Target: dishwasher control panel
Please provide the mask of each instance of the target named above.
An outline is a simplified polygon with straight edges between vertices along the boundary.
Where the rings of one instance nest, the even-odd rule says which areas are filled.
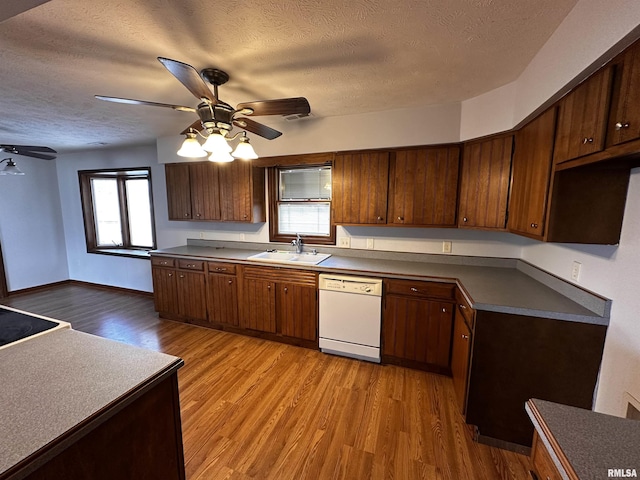
[[[319,290],[336,291],[346,293],[351,293],[367,295],[382,296],[382,280],[378,279],[326,274],[319,275]]]

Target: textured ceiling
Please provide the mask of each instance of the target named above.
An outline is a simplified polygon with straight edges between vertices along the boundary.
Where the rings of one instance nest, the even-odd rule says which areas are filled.
[[[106,103],[92,98],[97,94],[195,106],[197,101],[155,58],[161,56],[177,59],[198,68],[217,67],[226,70],[232,79],[220,88],[220,98],[229,103],[296,96],[307,97],[316,118],[461,101],[515,80],[575,4],[577,0],[321,0],[274,1],[266,0],[219,2],[208,0],[49,0],[1,0],[0,23],[0,144],[23,143],[49,146],[60,151],[91,148],[94,144],[132,144],[178,133],[196,119],[196,115],[167,109]],[[268,116],[256,119],[269,125]]]

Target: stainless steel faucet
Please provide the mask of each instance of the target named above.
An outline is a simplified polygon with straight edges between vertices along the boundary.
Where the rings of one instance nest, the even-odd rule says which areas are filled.
[[[296,235],[296,239],[292,240],[291,243],[295,248],[296,253],[300,254],[303,253],[303,242],[299,234],[297,232]]]

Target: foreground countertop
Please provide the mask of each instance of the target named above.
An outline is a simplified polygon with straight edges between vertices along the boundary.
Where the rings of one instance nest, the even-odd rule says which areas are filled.
[[[640,422],[537,399],[531,399],[525,407],[542,441],[550,453],[554,463],[564,478],[578,478],[582,480],[594,480],[610,478],[609,469],[635,470],[636,475],[640,475]]]
[[[434,263],[426,261],[412,261],[389,259],[363,258],[333,255],[316,266],[308,266],[266,263],[246,259],[252,255],[265,250],[255,250],[236,248],[187,245],[154,251],[152,255],[181,257],[197,259],[216,259],[253,265],[260,264],[273,267],[315,270],[319,272],[427,280],[457,283],[465,292],[472,307],[478,310],[493,311],[518,315],[535,316],[603,325],[608,325],[608,315],[597,313],[578,302],[573,300],[515,268],[515,262],[503,262],[505,266],[471,265],[448,263]]]
[[[109,406],[143,386],[153,384],[174,373],[183,363],[181,359],[161,353],[150,351],[65,328],[0,350],[0,476],[8,470],[51,442],[82,424],[83,428],[91,428],[90,422],[98,417]]]

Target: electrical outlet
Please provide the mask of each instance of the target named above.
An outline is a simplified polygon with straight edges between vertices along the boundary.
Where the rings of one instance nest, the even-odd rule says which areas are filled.
[[[205,233],[204,232],[200,232],[199,234],[199,238],[202,239],[206,238],[205,237]]]
[[[579,279],[581,268],[581,263],[574,260],[571,273],[571,278],[572,280],[577,282]]]
[[[442,252],[445,253],[451,253],[452,249],[452,242],[450,241],[443,241],[442,248]]]
[[[366,242],[366,248],[369,249],[374,249],[374,239],[372,238],[368,238]]]
[[[350,248],[351,242],[351,237],[340,237],[339,240],[339,247],[348,248]]]
[[[240,233],[239,236],[239,241],[245,241],[245,235],[244,233]]]

